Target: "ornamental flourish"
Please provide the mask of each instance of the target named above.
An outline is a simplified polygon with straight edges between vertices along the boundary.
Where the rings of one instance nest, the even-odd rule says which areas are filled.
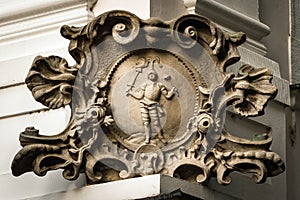
[[[203,184],[215,176],[219,184],[230,184],[230,172],[251,173],[257,183],[264,183],[266,178],[278,175],[284,171],[284,164],[279,155],[269,149],[272,141],[271,133],[263,133],[251,140],[234,136],[225,129],[225,120],[228,106],[232,108],[232,112],[243,117],[252,117],[262,115],[269,100],[275,97],[277,90],[271,83],[273,73],[266,67],[256,68],[247,64],[241,66],[237,74],[230,73],[226,70],[240,59],[237,47],[247,40],[244,33],[229,33],[222,30],[207,19],[197,15],[186,15],[172,21],[166,22],[152,18],[143,21],[133,14],[125,11],[110,11],[99,16],[83,27],[62,26],[61,35],[70,41],[69,52],[77,63],[70,67],[65,59],[57,56],[42,57],[37,55],[26,78],[26,83],[36,100],[51,109],[56,109],[67,106],[71,107],[71,118],[65,130],[53,136],[45,136],[33,127],[29,127],[20,134],[20,142],[23,148],[16,155],[11,166],[13,175],[17,176],[31,171],[42,177],[50,170],[63,169],[63,177],[69,180],[76,180],[81,172],[88,178],[88,183],[92,184],[160,173]]]

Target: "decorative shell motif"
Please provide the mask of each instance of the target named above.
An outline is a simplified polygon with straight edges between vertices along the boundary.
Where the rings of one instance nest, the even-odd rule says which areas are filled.
[[[47,57],[37,56],[34,61],[25,81],[29,89],[31,90],[33,97],[44,105],[52,109],[60,108],[61,107],[70,104],[71,100],[72,92],[72,86],[74,83],[78,69],[74,68],[70,68],[66,60],[57,56],[51,56]]]
[[[245,116],[254,116],[262,114],[264,107],[270,98],[275,98],[277,91],[276,87],[270,84],[270,82],[273,76],[270,70],[266,68],[260,68],[256,69],[249,65],[243,65],[240,69],[238,76],[233,80],[237,82],[234,86],[234,92],[240,94],[242,98],[234,102],[233,103],[233,107],[240,115]]]

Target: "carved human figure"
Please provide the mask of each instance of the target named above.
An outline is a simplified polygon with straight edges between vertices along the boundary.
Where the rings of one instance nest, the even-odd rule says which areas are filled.
[[[169,100],[177,93],[177,89],[174,87],[169,91],[162,83],[158,82],[158,75],[154,69],[151,69],[148,75],[148,81],[140,86],[138,90],[132,93],[127,91],[127,96],[129,95],[133,97],[139,101],[140,105],[140,110],[144,128],[145,136],[145,143],[150,143],[150,138],[151,140],[152,133],[157,133],[159,139],[163,140],[163,134],[161,125],[160,121],[160,117],[161,117],[165,114],[162,108],[162,106],[159,102],[162,94]]]

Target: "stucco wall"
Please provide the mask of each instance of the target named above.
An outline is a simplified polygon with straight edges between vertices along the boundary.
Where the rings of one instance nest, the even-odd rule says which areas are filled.
[[[13,177],[10,170],[10,165],[14,156],[21,147],[18,141],[19,133],[29,126],[34,126],[44,134],[56,134],[63,130],[69,118],[69,108],[51,111],[35,101],[24,83],[25,78],[33,60],[36,55],[56,55],[66,58],[71,66],[74,61],[69,55],[67,49],[69,41],[61,37],[59,31],[61,26],[65,24],[79,26],[84,25],[93,14],[97,15],[105,11],[113,9],[124,9],[133,12],[143,19],[153,16],[168,19],[172,18],[184,12],[183,1],[177,1],[172,6],[172,12],[164,12],[167,10],[166,1],[162,0],[155,4],[155,0],[130,0],[125,3],[121,0],[116,1],[104,0],[97,2],[92,13],[86,10],[93,1],[81,0],[28,0],[24,1],[20,0],[10,1],[6,0],[0,2],[0,127],[1,133],[0,148],[0,199],[13,199],[38,198],[43,195],[77,188],[84,185],[84,176],[74,182],[64,181],[60,170],[49,173],[44,177],[38,177],[31,172],[20,177]],[[285,108],[289,103],[288,82],[280,76],[283,72],[279,71],[280,61],[275,59],[282,59],[282,63],[286,63],[286,57],[282,58],[282,54],[277,57],[271,44],[272,35],[261,41],[265,33],[260,33],[252,38],[254,42],[241,48],[243,58],[240,64],[250,62],[253,66],[258,66],[263,63],[269,66],[276,74],[275,81],[280,90],[279,95],[275,101],[271,102],[266,111],[266,116],[251,120],[273,129],[274,139],[272,150],[277,151],[285,160],[286,121]],[[248,199],[262,198],[271,199],[277,198],[286,199],[286,182],[285,174],[269,180],[263,185],[255,185],[248,176],[233,175],[238,180],[228,187],[219,186],[214,182],[210,182],[208,187],[220,192],[229,194],[235,198]],[[253,4],[243,4],[243,1],[214,1],[227,8],[231,8],[233,14],[245,14],[243,20],[248,19],[258,23],[259,27],[266,27],[259,22],[261,5],[255,0]],[[202,5],[208,5],[211,1],[199,0],[194,1],[199,13]],[[237,23],[234,21],[228,22],[225,16],[218,23],[229,29],[226,25]],[[263,56],[267,48],[269,52],[268,56],[276,62]],[[243,128],[232,125],[235,129],[243,132]],[[255,125],[250,122],[249,129],[255,129]],[[253,47],[248,47],[252,44],[257,44],[259,48]],[[173,9],[175,5],[181,8],[177,10]],[[269,17],[267,12],[264,20]],[[233,119],[237,124],[239,119]],[[165,9],[160,8],[163,4]],[[268,31],[266,28],[261,31]],[[243,24],[238,26],[243,28]],[[284,51],[288,51],[285,46]]]
[[[40,55],[45,56],[55,54],[67,58],[71,65],[74,61],[69,57],[67,49],[68,45],[68,41],[60,36],[60,28],[63,24],[82,25],[87,22],[87,13],[86,9],[87,5],[85,1],[75,0],[61,1],[51,0],[45,1],[29,0],[27,1],[1,1],[0,4],[0,98],[0,127],[1,131],[0,150],[0,199],[17,199],[33,197],[57,191],[67,190],[82,185],[82,180],[72,183],[63,179],[61,175],[61,171],[53,172],[42,178],[30,173],[24,175],[20,177],[13,177],[11,173],[10,166],[14,156],[21,147],[18,140],[19,135],[27,126],[34,126],[40,130],[42,134],[55,134],[64,129],[69,117],[69,112],[67,108],[58,110],[50,111],[41,104],[35,101],[24,83],[28,71],[35,56]]]

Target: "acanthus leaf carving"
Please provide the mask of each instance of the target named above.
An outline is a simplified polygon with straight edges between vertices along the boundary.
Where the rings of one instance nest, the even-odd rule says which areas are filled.
[[[69,67],[66,60],[57,56],[51,56],[47,57],[37,56],[33,62],[33,64],[28,74],[25,82],[32,93],[33,97],[44,105],[52,109],[56,109],[62,107],[71,103],[72,89],[78,69],[76,68]]]
[[[239,71],[239,75],[232,81],[236,81],[236,84],[234,86],[234,93],[239,94],[243,97],[233,103],[233,107],[236,112],[243,116],[254,116],[261,115],[266,104],[270,99],[275,97],[277,91],[276,87],[271,84],[272,77],[273,77],[270,70],[264,67],[262,68],[255,68],[249,65],[243,65]]]

